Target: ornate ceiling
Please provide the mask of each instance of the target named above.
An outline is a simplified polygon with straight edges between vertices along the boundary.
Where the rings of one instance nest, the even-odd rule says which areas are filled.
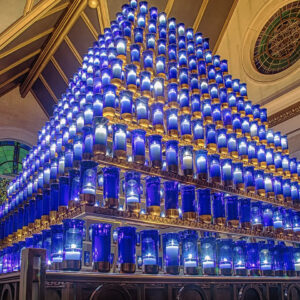
[[[30,90],[47,115],[51,115],[53,106],[67,86],[68,80],[78,69],[87,50],[113,19],[126,0],[42,0],[38,1],[28,0],[14,0],[16,7],[23,5],[23,15],[0,34],[0,96],[6,93],[19,85],[21,94],[23,98]],[[205,36],[209,36],[212,48],[216,47],[225,31],[237,1],[236,0],[149,0],[150,6],[157,6],[159,11],[165,11],[168,15],[173,16],[180,22],[184,22],[186,26],[193,27],[195,31],[201,31]],[[5,14],[10,12],[1,11],[0,15]]]

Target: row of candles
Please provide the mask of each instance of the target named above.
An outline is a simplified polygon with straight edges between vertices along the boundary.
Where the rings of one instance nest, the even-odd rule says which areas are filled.
[[[158,230],[150,229],[137,233],[135,227],[119,227],[112,232],[112,226],[104,223],[100,224],[91,224],[90,231],[92,247],[93,270],[101,272],[107,272],[111,271],[112,264],[117,264],[121,273],[135,273],[137,264],[142,266],[144,274],[157,274],[159,270],[159,263],[160,247],[163,256],[164,272],[170,274],[179,274],[181,266],[185,274],[192,275],[202,274],[207,275],[236,275],[243,276],[250,275],[281,276],[285,275],[292,276],[300,274],[300,248],[291,245],[287,246],[282,242],[275,244],[274,240],[260,241],[233,240],[229,238],[215,238],[212,234],[206,233],[199,239],[198,233],[194,230],[186,230],[182,232],[170,232],[160,235]],[[39,234],[4,249],[0,253],[0,273],[6,273],[14,271],[19,271],[21,262],[20,260],[22,248],[45,248],[47,264],[50,269],[80,270],[81,267],[85,221],[77,219],[65,219],[62,225],[54,225],[48,230],[44,230]],[[118,251],[118,257],[116,262],[112,261],[112,245],[114,241],[117,245]],[[140,246],[141,261],[137,261],[137,245]]]

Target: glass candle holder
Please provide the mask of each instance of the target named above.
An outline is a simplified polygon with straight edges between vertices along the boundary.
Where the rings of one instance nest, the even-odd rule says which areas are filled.
[[[174,181],[165,181],[164,183],[164,187],[165,207],[165,212],[167,217],[172,218],[178,218],[179,214],[178,209],[178,183]]]
[[[291,184],[289,179],[283,179],[282,184],[283,196],[285,200],[285,202],[291,203],[292,202],[291,195]]]
[[[107,86],[103,88],[103,116],[109,118],[113,118],[115,114],[116,102],[116,86],[111,84],[108,84]]]
[[[284,234],[291,236],[293,235],[293,215],[292,210],[288,209],[284,209],[283,212],[283,222]]]
[[[268,130],[267,130],[266,134],[267,144],[270,148],[274,149],[275,148],[274,139],[274,131],[270,129]]]
[[[201,109],[201,104],[200,95],[198,92],[191,95],[191,111],[194,118],[200,118],[202,116]]]
[[[297,237],[298,236],[300,235],[300,213],[298,212],[294,212],[293,215],[293,230]]]
[[[160,216],[160,178],[158,177],[152,177],[148,176],[150,177],[146,177],[145,181],[146,189],[146,202],[147,212],[152,215],[159,216]]]
[[[250,166],[246,166],[248,167],[244,167],[244,182],[246,191],[253,193],[254,193],[255,189],[254,172],[254,167]]]
[[[218,151],[222,154],[226,154],[228,151],[228,145],[227,134],[226,129],[217,129],[217,145]]]
[[[232,247],[232,240],[230,239],[220,239],[218,240],[217,241],[217,256],[219,271],[221,275],[230,276],[232,275],[233,254]]]
[[[246,261],[247,261],[246,265],[248,270],[249,270],[249,273],[251,276],[260,275],[260,268],[259,251],[259,247],[258,243],[247,243]]]
[[[140,87],[141,95],[143,96],[150,97],[151,93],[150,94],[151,86],[151,73],[147,71],[143,71],[141,72],[140,73]]]
[[[127,64],[125,68],[125,80],[127,89],[132,92],[135,93],[137,89],[137,66],[133,64]]]
[[[179,92],[178,99],[179,106],[180,108],[180,112],[183,114],[190,114],[191,112],[190,106],[190,102],[189,89],[187,88],[181,88]]]
[[[162,55],[156,57],[155,67],[156,75],[159,77],[166,78],[166,57]]]
[[[94,137],[93,146],[93,155],[105,154],[106,153],[107,143],[108,130],[107,125],[108,121],[106,118],[102,117],[95,117],[93,123],[93,133]]]
[[[226,224],[225,202],[225,201],[223,193],[214,193],[213,195],[213,199],[212,203],[213,213],[214,223],[218,225],[223,226]]]
[[[143,63],[144,69],[152,74],[153,74],[154,65],[153,60],[153,55],[154,55],[153,51],[149,50],[145,50],[147,51],[143,51]]]
[[[167,129],[169,135],[173,137],[177,137],[178,135],[178,109],[174,108],[171,108],[166,111]]]
[[[217,150],[217,140],[216,129],[214,124],[207,124],[205,127],[205,142],[206,148],[210,150],[215,151]]]
[[[211,124],[213,120],[212,117],[212,104],[210,99],[204,99],[202,103],[202,115],[204,122],[204,124]]]
[[[131,91],[127,90],[122,90],[124,91],[120,91],[119,96],[120,108],[121,118],[127,121],[131,121],[132,119],[132,113],[133,109],[132,106],[133,98],[133,94]]]
[[[227,196],[226,199],[226,208],[227,224],[231,227],[237,228],[239,225],[239,216],[238,203],[239,205],[238,197],[236,196]]]
[[[162,137],[159,135],[152,135],[150,136],[149,137],[149,154],[152,167],[157,168],[161,168],[162,164]]]
[[[273,260],[272,245],[270,244],[265,244],[263,241],[260,245],[259,253],[260,265],[261,275],[266,276],[271,276],[274,274],[273,269]]]
[[[221,181],[221,171],[220,160],[220,156],[217,154],[211,154],[213,155],[208,155],[208,163],[209,177],[212,183],[220,183]]]
[[[245,276],[247,275],[246,264],[246,241],[240,240],[238,241],[236,241],[233,245],[233,262],[234,274],[238,276]]]
[[[126,61],[127,49],[127,40],[125,38],[119,37],[121,38],[117,38],[115,42],[115,46],[117,51],[117,57],[123,61],[125,62]]]
[[[161,103],[155,103],[151,105],[151,110],[152,114],[151,119],[152,117],[152,122],[153,128],[156,132],[161,134],[164,133],[164,119],[163,104]]]
[[[235,133],[229,133],[231,134],[227,134],[227,142],[228,152],[230,156],[234,158],[238,158],[237,143],[237,138]]]
[[[103,173],[103,198],[105,206],[111,208],[118,208],[119,202],[118,204],[119,192],[119,169],[115,167],[107,167],[102,169]]]
[[[262,222],[264,229],[265,232],[272,232],[274,231],[273,222],[273,209],[272,205],[267,203],[263,203],[262,208]]]
[[[294,248],[294,254],[295,270],[298,277],[300,273],[300,248]]]
[[[111,224],[102,223],[102,224],[91,224],[92,242],[93,264],[93,269],[99,272],[109,272],[111,267],[110,261],[111,249]]]
[[[283,191],[282,186],[282,177],[280,176],[276,176],[275,178],[274,176],[274,181],[273,186],[274,184],[274,190],[275,198],[280,201],[284,201]]]
[[[255,190],[259,196],[265,196],[265,186],[264,175],[264,171],[262,170],[256,170],[254,171],[255,183]]]
[[[204,147],[204,128],[202,119],[194,119],[192,122],[192,134],[194,143],[198,146],[203,147]]]
[[[165,93],[164,84],[164,79],[159,77],[158,78],[154,78],[152,82],[153,87],[152,91],[153,93],[153,97],[155,101],[160,103],[164,104],[165,100],[164,97]]]
[[[198,273],[198,247],[197,243],[198,239],[198,235],[196,231],[194,230],[186,230],[181,233],[182,250],[184,273],[188,275],[197,275]]]
[[[42,248],[46,249],[46,263],[47,267],[51,265],[51,230],[49,229],[42,231]]]
[[[49,228],[51,228],[51,262],[53,266],[54,269],[60,269],[62,268],[63,254],[63,225],[53,225]]]
[[[147,274],[157,274],[159,271],[158,257],[159,253],[159,234],[158,230],[144,230],[140,232],[141,236],[141,252],[143,263],[143,272]]]
[[[284,274],[284,254],[285,246],[283,242],[279,242],[273,249],[273,256],[274,270],[275,276],[283,276]]]
[[[251,204],[251,222],[253,230],[260,232],[263,230],[262,215],[262,206],[261,202],[256,201],[252,201]]]
[[[146,133],[145,131],[140,129],[136,129],[136,130],[131,131],[132,137],[132,153],[134,162],[142,164],[146,163],[145,162],[145,146],[146,140],[145,142],[146,137]]]
[[[180,269],[179,264],[180,266],[180,238],[178,233],[166,233],[162,235],[163,243],[163,258],[165,265],[165,271],[166,273],[175,275],[179,274]]]
[[[193,146],[181,146],[180,149],[180,155],[181,169],[183,173],[183,175],[188,176],[194,175],[193,174]]]
[[[138,66],[138,69],[140,66],[140,62],[141,58],[140,56],[141,48],[139,44],[131,44],[130,47],[130,57],[131,63],[132,63]]]
[[[139,125],[144,128],[148,128],[149,122],[149,114],[148,103],[148,99],[145,97],[140,97],[136,99],[136,109],[135,107],[136,113],[136,117]]]
[[[221,170],[222,182],[224,186],[232,186],[233,184],[233,173],[232,160],[230,159],[221,159]]]
[[[134,273],[136,269],[136,228],[134,227],[118,227],[118,260],[120,264],[120,272],[123,273]]]
[[[211,206],[211,194],[210,189],[199,189],[197,190],[198,204],[198,213],[200,221],[204,222],[202,223],[210,224],[212,219]]]
[[[80,185],[81,189],[80,194],[80,201],[89,205],[94,205],[95,203],[96,194],[97,176],[97,163],[93,161],[82,161],[81,163],[80,176]]]
[[[291,184],[291,197],[292,203],[297,205],[299,202],[299,186],[297,181],[292,181]]]
[[[284,261],[284,265],[286,273],[287,276],[292,277],[296,275],[295,267],[294,254],[294,247],[290,246],[286,246],[283,253]]]
[[[132,171],[130,171],[125,173],[125,195],[127,210],[135,212],[139,212],[141,207],[140,204],[140,197],[141,193],[140,186],[141,186],[140,179],[140,173]]]
[[[244,186],[243,169],[243,164],[241,163],[233,163],[232,166],[233,186],[234,185],[236,189],[240,190],[244,190]]]
[[[281,146],[283,154],[289,154],[288,144],[288,140],[286,135],[282,136],[281,137]]]
[[[168,65],[168,76],[169,82],[173,85],[169,87],[172,88],[170,87],[175,88],[175,84],[176,86],[176,93],[178,93],[177,85],[178,73],[177,63],[175,62],[169,62]],[[172,102],[173,105],[177,107],[176,101],[172,101]],[[169,88],[168,87],[168,92],[169,90]],[[169,94],[168,97],[169,99]],[[170,102],[171,102],[171,101],[167,101]]]
[[[180,130],[181,138],[186,141],[189,142],[193,141],[192,140],[191,122],[191,115],[189,114],[184,114],[180,116]]]
[[[166,57],[167,52],[166,43],[166,39],[158,39],[157,42],[157,51],[158,55],[165,55]]]
[[[272,198],[274,198],[275,195],[274,190],[273,179],[273,175],[269,173],[266,173],[264,176],[264,186],[267,197]]]
[[[202,238],[201,239],[201,252],[200,250],[201,256],[202,270],[204,275],[216,275],[216,243],[215,238],[211,237],[204,237]]]
[[[273,224],[275,232],[275,233],[279,234],[283,234],[283,209],[280,207],[274,207],[273,210]]]
[[[174,140],[170,140],[166,142],[166,148],[165,152],[166,154],[166,158],[167,168],[168,172],[177,173],[178,173],[178,141]]]
[[[196,204],[195,191],[195,187],[193,186],[181,186],[181,191],[182,207],[183,219],[191,220],[195,220],[196,216]]]
[[[127,134],[126,136],[127,125],[123,124],[113,124],[113,148],[114,156],[118,157],[120,159],[126,159],[127,145]]]
[[[116,58],[111,60],[111,83],[117,86],[120,86],[122,82],[122,69],[123,61],[120,59]]]
[[[50,204],[50,190],[45,189],[44,191],[43,189],[42,211],[42,215],[41,219],[42,223],[42,227],[45,229],[49,226],[49,222]]]
[[[81,267],[82,246],[83,236],[83,230],[85,221],[77,219],[64,219],[63,222],[63,269],[70,270],[79,271]]]

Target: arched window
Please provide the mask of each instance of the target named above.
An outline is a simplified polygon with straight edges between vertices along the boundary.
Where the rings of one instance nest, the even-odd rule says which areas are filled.
[[[26,156],[30,149],[30,147],[22,143],[16,141],[6,140],[4,141],[0,141],[0,177],[13,177],[19,173],[22,169],[22,161],[25,156]]]

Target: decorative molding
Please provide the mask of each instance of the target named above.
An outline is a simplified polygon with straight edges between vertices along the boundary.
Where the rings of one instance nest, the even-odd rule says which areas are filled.
[[[68,36],[64,36],[66,37],[64,39],[71,51],[74,55],[79,63],[82,64],[83,59],[82,58],[78,51],[77,50],[74,45],[71,41]]]
[[[167,16],[168,17],[171,11],[175,0],[168,0],[166,5],[165,10],[164,10]]]
[[[296,103],[274,114],[268,117],[269,125],[269,127],[274,127],[274,126],[284,122],[300,114],[300,101]]]
[[[43,37],[48,35],[53,32],[54,28],[52,27],[41,33],[25,41],[10,49],[5,52],[1,53],[0,54],[0,59],[5,57],[22,48],[38,40]]]
[[[53,57],[52,55],[51,60],[56,69],[59,73],[67,85],[68,85],[69,81],[66,75],[63,70],[60,66],[56,60],[54,56]]]
[[[222,27],[222,29],[215,44],[213,51],[213,53],[216,53],[219,46],[226,31],[229,23],[236,7],[238,3],[239,0],[234,0],[233,4],[232,5],[224,23]]]
[[[93,25],[90,20],[84,12],[82,12],[81,15],[81,17],[84,22],[92,34],[95,39],[97,40],[98,38],[98,34],[99,34]]]
[[[107,0],[98,0],[99,2],[99,6],[101,14],[102,24],[103,25],[103,29],[106,28],[110,27],[110,18],[108,9]]]
[[[39,49],[31,53],[26,56],[25,56],[19,60],[16,61],[12,64],[5,68],[0,71],[0,75],[1,75],[7,72],[17,66],[33,57],[37,55],[41,52],[41,49]]]
[[[38,20],[44,15],[52,8],[60,2],[60,0],[42,0],[25,16],[24,16],[19,19],[5,30],[5,31],[1,33],[0,38],[0,50],[4,48],[6,46],[13,40],[20,35],[29,27]]]
[[[7,85],[8,84],[12,82],[16,79],[20,77],[30,71],[30,68],[27,68],[25,69],[19,73],[13,76],[6,81],[0,84],[0,89],[1,89]]]
[[[74,0],[70,6],[62,19],[50,38],[48,42],[29,73],[25,80],[22,84],[20,90],[22,97],[25,97],[28,92],[33,84],[49,61],[65,37],[76,21],[80,16],[80,15],[85,8],[87,4],[87,0]]]
[[[199,26],[206,9],[206,8],[208,4],[209,0],[203,0],[203,1],[201,5],[195,20],[193,26],[194,32],[196,32]]]
[[[39,77],[45,87],[53,99],[57,104],[58,100],[55,94],[50,86],[45,79],[42,74],[39,74]]]
[[[24,16],[28,14],[32,9],[34,4],[34,0],[26,0],[26,1],[23,13]]]

